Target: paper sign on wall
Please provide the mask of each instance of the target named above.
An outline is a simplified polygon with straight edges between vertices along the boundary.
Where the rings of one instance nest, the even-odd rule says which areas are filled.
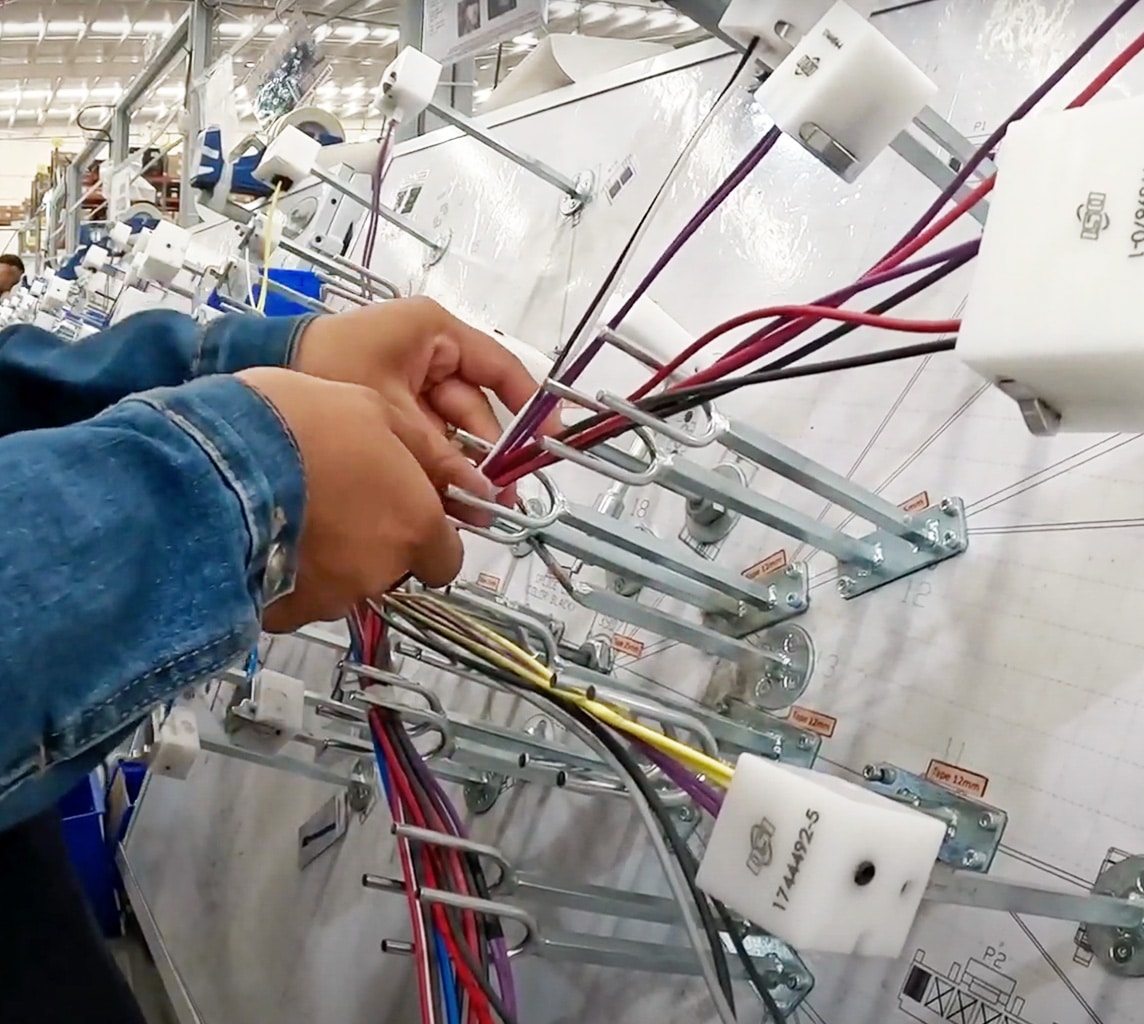
[[[426,54],[446,65],[462,60],[498,42],[540,28],[545,22],[546,0],[426,0],[424,11],[423,49]]]

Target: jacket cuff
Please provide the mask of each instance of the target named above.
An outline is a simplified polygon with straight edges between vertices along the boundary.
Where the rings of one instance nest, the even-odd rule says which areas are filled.
[[[302,528],[306,498],[304,468],[295,440],[279,414],[265,398],[232,376],[212,376],[175,388],[156,389],[133,396],[125,401],[143,403],[160,412],[189,435],[213,463],[224,481],[240,502],[248,532],[248,570],[252,596],[260,607],[293,591],[296,576],[298,544]]]
[[[240,314],[223,316],[212,321],[201,330],[199,350],[195,362],[193,377],[234,373],[244,369],[263,366],[289,366],[293,360],[300,336],[317,314],[294,317],[269,318],[253,315]]]

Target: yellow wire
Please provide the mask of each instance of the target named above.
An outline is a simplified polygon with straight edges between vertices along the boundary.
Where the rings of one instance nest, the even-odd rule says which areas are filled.
[[[535,687],[555,692],[602,722],[643,741],[725,788],[731,784],[733,768],[701,751],[629,718],[609,705],[554,685],[555,673],[518,645],[464,613],[428,595],[402,595],[396,600],[386,598],[399,607],[401,611],[430,629],[440,632],[469,652],[485,659]],[[448,628],[410,606],[421,600],[436,607],[441,614],[452,618],[519,658],[518,663],[491,647],[484,647],[455,629]]]
[[[269,289],[270,271],[270,260],[272,253],[272,238],[275,227],[276,215],[280,193],[280,185],[276,184],[270,201],[268,218],[263,241],[263,270],[261,286],[256,308],[259,313],[264,313]]]

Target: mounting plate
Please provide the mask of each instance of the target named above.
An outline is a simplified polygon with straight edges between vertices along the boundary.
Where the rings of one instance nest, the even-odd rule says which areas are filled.
[[[983,873],[988,871],[999,847],[1008,819],[1006,812],[963,795],[921,776],[888,763],[868,764],[863,771],[866,787],[872,791],[917,809],[946,823],[946,835],[938,855],[938,861],[960,870]]]
[[[895,535],[879,529],[861,539],[879,549],[883,558],[877,566],[839,560],[838,590],[845,599],[854,598],[963,553],[968,548],[968,530],[963,500],[959,498],[945,498],[938,504],[916,514],[916,521],[924,524],[932,542],[926,546],[911,545]]]
[[[724,697],[715,702],[714,710],[729,721],[750,730],[749,735],[731,734],[712,726],[720,745],[740,749],[798,767],[812,768],[820,751],[822,739],[818,734],[797,727],[768,713],[734,698]]]
[[[1095,956],[1107,970],[1116,975],[1132,977],[1144,976],[1144,926],[1134,929],[1117,928],[1112,926],[1087,924],[1085,928],[1090,946]],[[1131,856],[1107,868],[1099,877],[1093,887],[1093,893],[1144,902],[1144,856]]]
[[[595,173],[591,170],[583,170],[578,173],[574,179],[574,184],[578,194],[574,196],[565,194],[562,198],[560,206],[561,213],[565,216],[570,217],[580,212],[591,198],[595,187]]]
[[[717,632],[736,638],[743,638],[767,629],[807,611],[810,604],[809,577],[806,562],[794,562],[775,571],[754,578],[753,583],[769,592],[770,609],[764,610],[744,605],[739,615],[729,615],[718,612],[703,612],[703,624]]]

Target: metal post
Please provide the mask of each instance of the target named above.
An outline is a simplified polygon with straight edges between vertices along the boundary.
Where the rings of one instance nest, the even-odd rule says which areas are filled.
[[[191,182],[195,171],[192,162],[197,141],[205,125],[205,113],[203,107],[202,84],[211,62],[214,22],[214,9],[207,6],[205,0],[194,0],[190,13],[188,34],[189,92],[185,99],[188,118],[182,160],[180,187],[179,223],[187,228],[198,222]]]
[[[412,1],[398,5],[399,12],[398,31],[399,29],[398,52],[408,46],[420,49],[423,43],[424,31],[424,2]],[[395,134],[395,141],[399,142],[420,136],[425,130],[425,115],[421,114],[415,119],[402,122],[398,127]]]
[[[427,107],[442,120],[490,148],[497,153],[562,191],[573,201],[583,203],[588,198],[581,185],[537,158],[522,153],[497,138],[470,118],[450,107],[434,101]]]

